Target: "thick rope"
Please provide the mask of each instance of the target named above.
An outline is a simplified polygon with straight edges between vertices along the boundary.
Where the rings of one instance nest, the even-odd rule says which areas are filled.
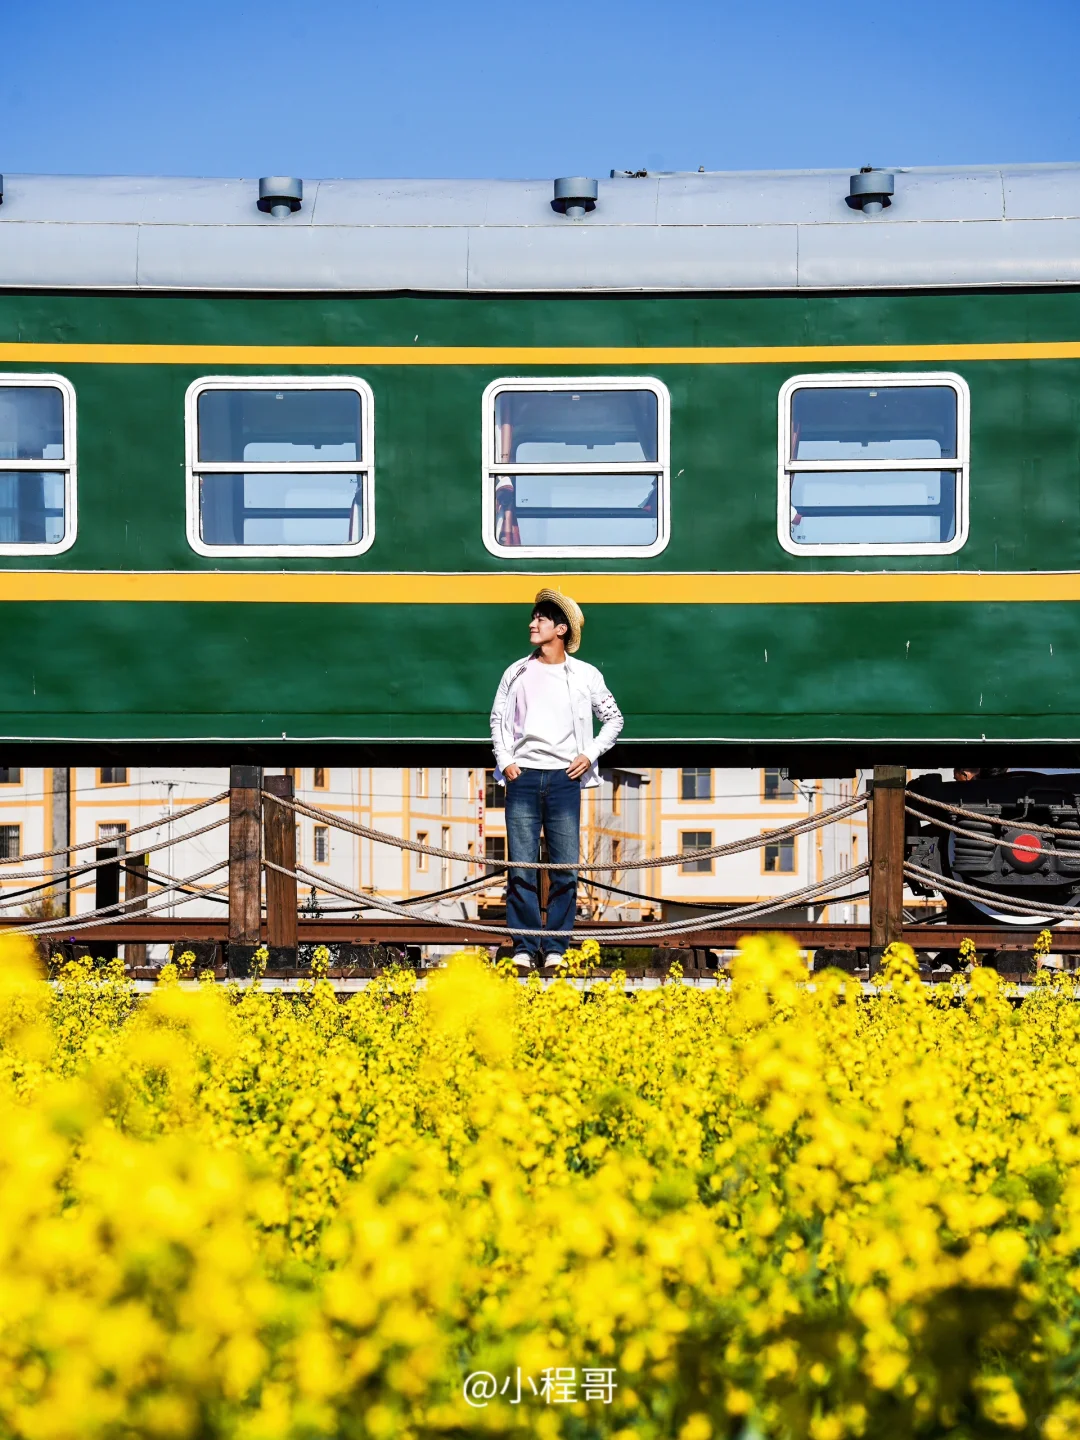
[[[672,855],[638,859],[620,859],[618,863],[555,862],[504,860],[482,857],[482,863],[493,869],[514,869],[618,872],[686,864],[695,860],[712,859],[763,847],[771,843],[815,830],[863,811],[867,804],[866,797],[856,797],[828,810],[781,828],[712,847],[689,850]],[[318,807],[263,792],[264,798],[295,812],[366,839],[416,853],[474,864],[478,863],[478,856],[409,840],[350,821]]]
[[[531,929],[511,931],[503,927],[433,915],[421,917],[432,923],[458,929],[465,923],[470,929],[502,938],[512,938],[516,936],[567,937],[582,940],[589,938],[633,942],[677,934],[688,934],[720,926],[727,927],[798,904],[825,897],[834,889],[862,878],[869,873],[869,865],[864,863],[826,880],[780,897],[727,911],[718,911],[702,917],[666,922],[640,922],[603,931],[601,936],[589,931]],[[315,883],[316,888],[345,899],[356,900],[359,908],[379,909],[408,920],[417,920],[417,912],[375,894],[362,894],[300,866],[293,871],[266,860],[266,867],[289,877]],[[835,896],[836,901],[849,897]]]
[[[908,790],[905,794],[905,799],[994,825],[1024,829],[1036,833],[1063,836],[1076,839],[1080,833],[1076,830],[1030,823],[1025,820],[1008,819],[970,810],[952,803],[935,800],[916,791]],[[925,821],[936,824],[941,823],[928,816],[921,816]]]
[[[6,881],[47,878],[54,884],[67,879],[79,878],[106,866],[118,865],[130,868],[133,861],[137,863],[137,856],[153,853],[196,838],[227,825],[229,821],[227,816],[192,831],[170,837],[150,845],[140,846],[133,852],[125,851],[101,860],[90,861],[78,866],[70,866],[63,870],[19,872],[4,877]],[[128,839],[128,833],[115,838]],[[89,843],[100,846],[101,840]],[[40,858],[31,856],[23,858],[29,859]]]
[[[994,847],[1007,845],[1010,850],[1023,852],[1034,856],[1057,855],[1074,855],[1080,859],[1080,829],[1069,833],[1078,847],[1074,850],[1030,846],[1019,842],[1007,841],[1004,837],[987,834],[956,826],[935,817],[922,814],[915,808],[905,805],[905,812],[936,827],[964,837],[976,840]],[[1035,828],[1024,826],[1023,829],[1034,832]]]
[[[968,899],[977,899],[989,903],[995,908],[1033,917],[1046,917],[1056,919],[1080,919],[1080,912],[1075,908],[1064,907],[1036,901],[1028,901],[1004,896],[950,877],[944,877],[919,865],[910,862],[904,865],[904,875],[918,879],[945,893]]]
[[[216,804],[228,800],[230,792],[226,790],[206,800],[195,804],[182,810],[173,812],[172,817],[163,817],[125,832],[124,839],[128,839],[145,831],[158,828],[167,823],[174,823],[178,820]],[[96,840],[70,844],[56,849],[15,857],[10,860],[0,860],[0,864],[22,863],[64,855],[68,855],[85,849],[94,848],[101,844],[100,840]],[[40,873],[62,875],[62,871]]]
[[[159,904],[148,904],[137,912],[124,909],[131,902],[125,901],[115,905],[99,907],[80,916],[72,916],[31,923],[21,927],[0,926],[0,933],[33,936],[59,934],[98,924],[114,923],[124,919],[139,917],[148,912],[161,908]],[[229,862],[221,860],[201,871],[162,888],[153,895],[153,901],[172,898],[173,893],[223,868]],[[212,891],[190,893],[176,903],[181,905]],[[224,889],[227,882],[222,883],[214,891]]]

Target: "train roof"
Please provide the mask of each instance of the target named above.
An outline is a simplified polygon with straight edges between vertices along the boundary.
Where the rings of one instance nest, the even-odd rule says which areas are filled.
[[[1074,285],[1080,283],[1080,163],[961,168],[895,168],[893,203],[876,215],[866,214],[848,203],[850,171],[618,173],[599,181],[595,208],[576,220],[553,207],[553,180],[303,180],[302,206],[280,219],[257,209],[258,179],[6,176],[0,208],[0,288],[296,292],[588,293],[778,291]]]

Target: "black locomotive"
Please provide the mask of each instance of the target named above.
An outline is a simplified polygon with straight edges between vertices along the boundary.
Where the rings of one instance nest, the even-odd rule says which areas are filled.
[[[944,893],[949,922],[987,919],[1030,926],[1043,918],[1052,922],[1051,907],[1076,907],[1080,919],[1080,772],[1050,773],[1017,770],[998,774],[978,773],[969,780],[946,782],[939,774],[925,775],[910,782],[906,834],[906,860],[950,882],[990,891],[1006,903],[1017,900],[1047,905],[1048,915],[1014,912],[987,899]],[[930,880],[909,873],[908,884],[915,893],[927,896],[941,893]],[[918,810],[926,819],[916,818],[910,810]],[[1063,832],[1049,835],[1043,827]]]

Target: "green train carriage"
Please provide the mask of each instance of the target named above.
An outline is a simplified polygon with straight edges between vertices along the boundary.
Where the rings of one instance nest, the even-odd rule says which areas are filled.
[[[944,765],[963,752],[1069,765],[1080,720],[1080,167],[897,171],[890,204],[856,195],[842,173],[613,177],[580,206],[553,200],[551,182],[307,182],[299,204],[259,210],[256,182],[8,177],[0,215],[0,731],[14,756],[49,743],[154,755],[295,758],[305,745],[377,756],[406,743],[477,757],[498,669],[523,643],[522,611],[540,583],[562,584],[587,610],[585,655],[603,668],[627,715],[624,754],[805,757],[824,770],[888,757]]]

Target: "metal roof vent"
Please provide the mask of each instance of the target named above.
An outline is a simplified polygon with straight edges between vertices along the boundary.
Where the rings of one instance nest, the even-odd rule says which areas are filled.
[[[552,208],[572,219],[579,219],[595,208],[598,192],[597,180],[583,177],[568,177],[555,180]]]
[[[259,179],[259,190],[258,209],[280,219],[301,208],[303,191],[301,179],[293,177],[264,177]]]
[[[847,201],[849,206],[861,210],[864,215],[873,216],[881,213],[884,208],[890,205],[894,191],[894,173],[863,166],[859,173],[851,176]]]

